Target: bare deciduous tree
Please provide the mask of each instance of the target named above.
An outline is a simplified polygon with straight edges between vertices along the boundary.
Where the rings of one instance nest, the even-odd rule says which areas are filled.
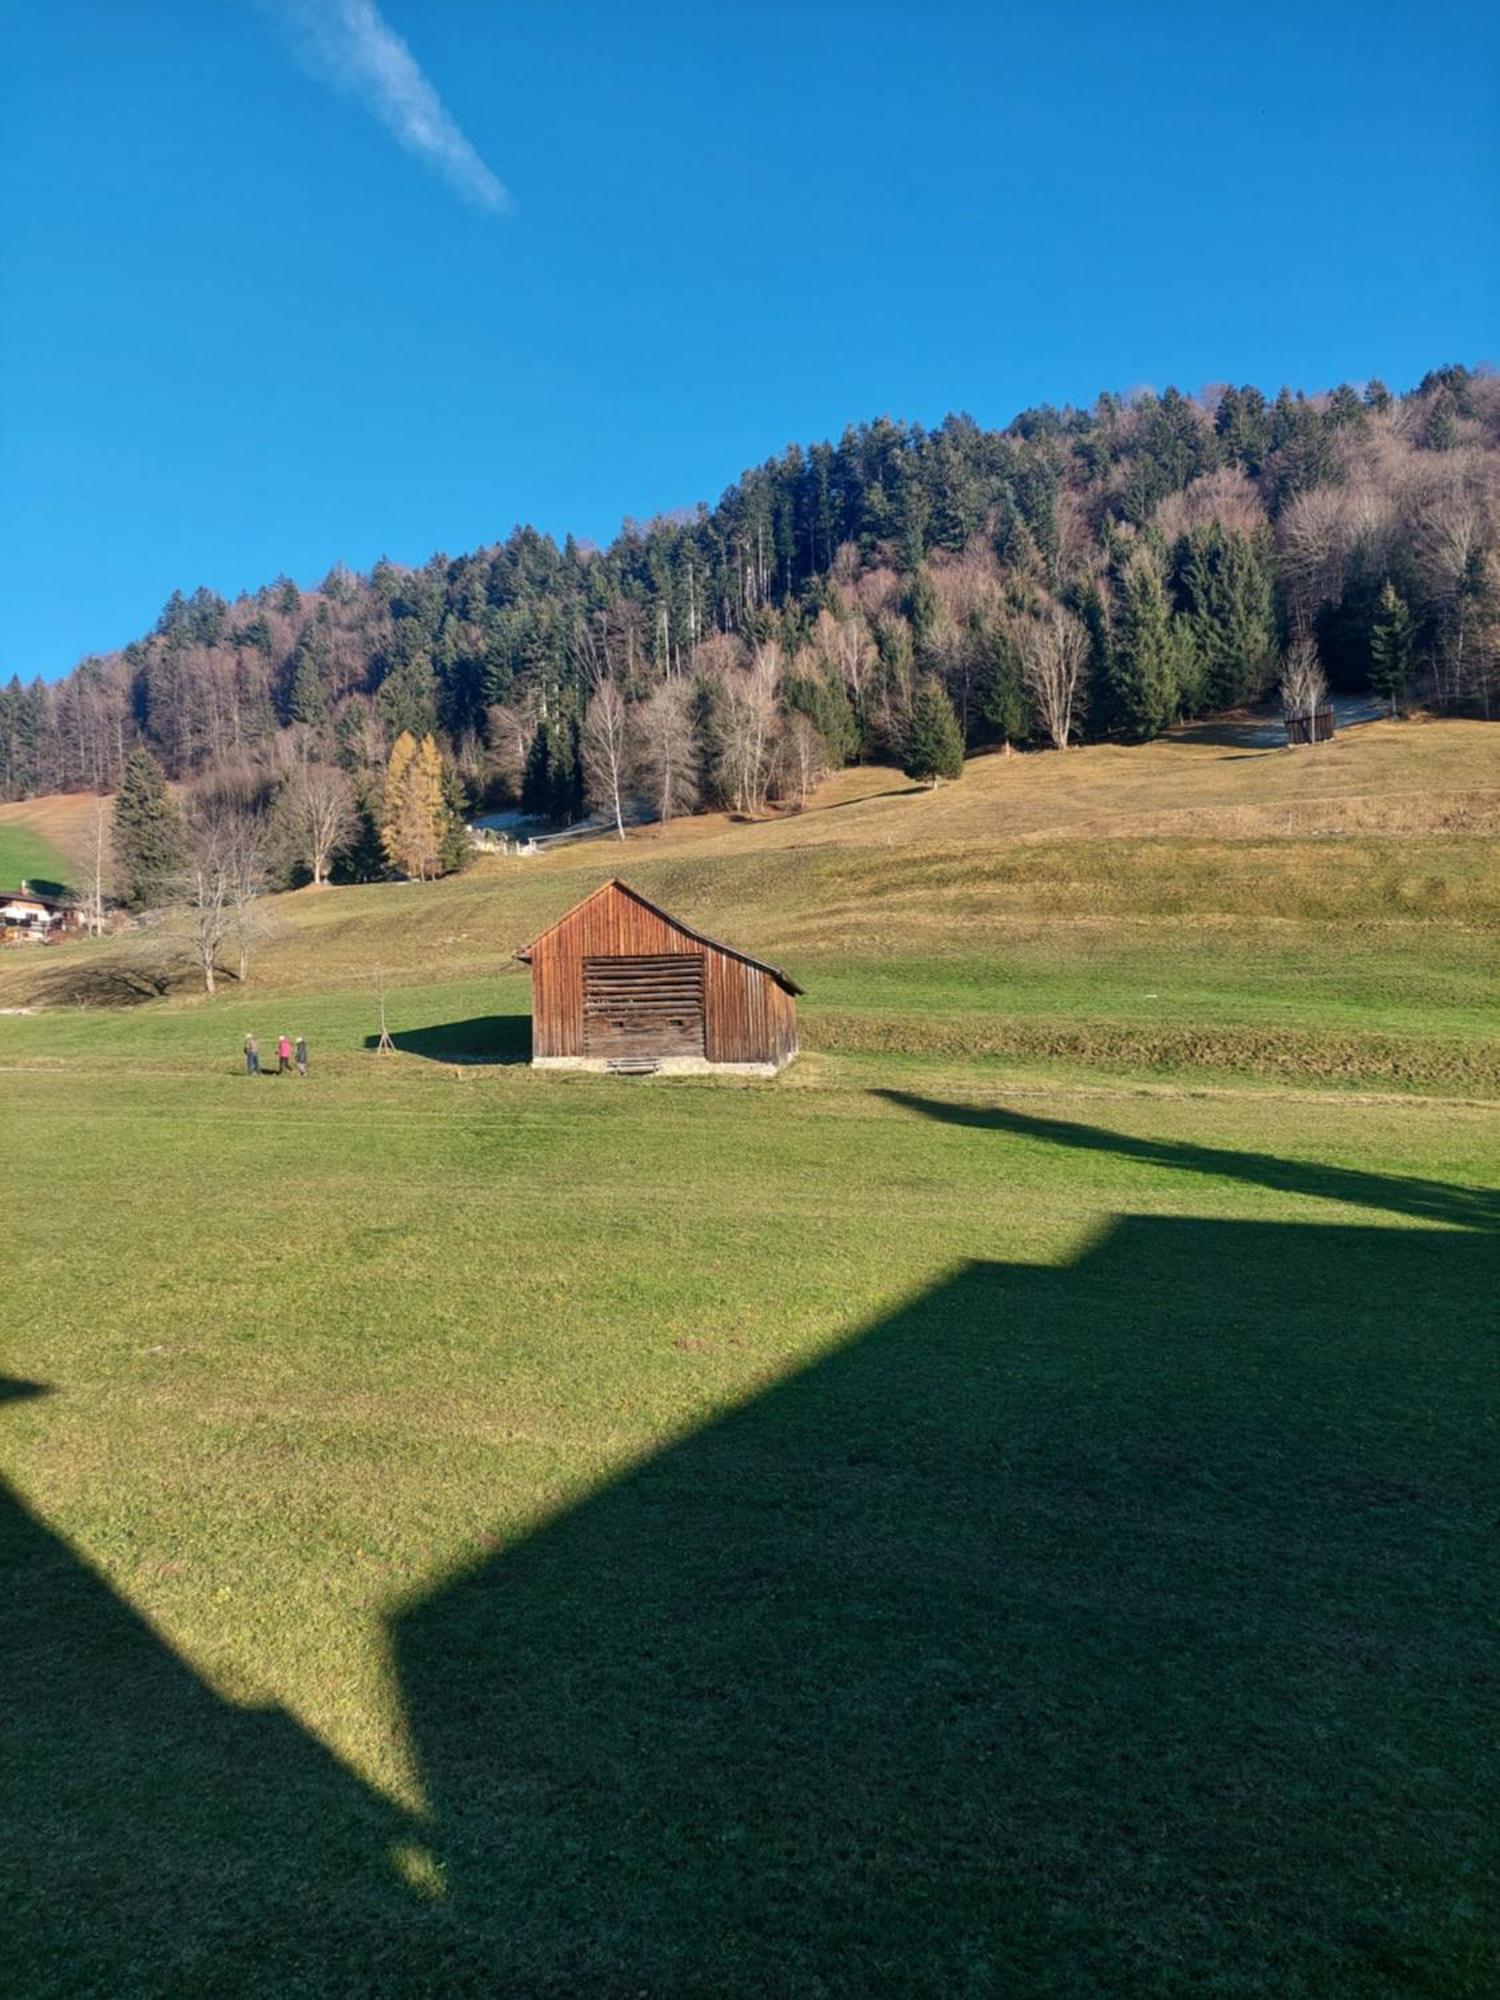
[[[333,860],[341,847],[353,837],[358,825],[354,796],[348,778],[337,767],[309,762],[295,763],[283,779],[273,807],[274,835],[289,859],[309,868],[315,887],[325,886]]]
[[[1306,630],[1321,603],[1341,595],[1348,551],[1344,493],[1333,487],[1317,487],[1296,496],[1283,511],[1278,527],[1282,576],[1294,627]]]
[[[1470,681],[1471,591],[1467,586],[1484,557],[1484,515],[1474,494],[1456,482],[1432,494],[1418,517],[1415,538],[1419,561],[1440,620],[1440,641],[1433,656],[1434,696],[1440,705],[1464,698]]]
[[[581,744],[587,798],[593,809],[606,812],[613,818],[618,839],[624,841],[623,806],[632,781],[634,762],[634,732],[628,706],[614,681],[603,677],[596,684],[585,715]]]
[[[876,659],[876,650],[864,619],[856,613],[840,619],[826,609],[820,613],[815,630],[815,644],[833,673],[843,682],[856,715],[862,719],[868,708],[869,682]]]
[[[232,921],[230,845],[224,822],[214,815],[193,820],[188,829],[188,855],[184,888],[187,933],[194,962],[202,976],[208,996],[215,994],[218,956]]]
[[[486,710],[485,726],[488,754],[482,775],[502,787],[512,801],[519,799],[528,757],[537,725],[535,700],[520,705],[491,704]]]
[[[1284,657],[1280,682],[1280,696],[1283,714],[1286,719],[1311,718],[1323,705],[1327,698],[1327,686],[1315,643],[1304,637],[1293,642]]]
[[[1032,701],[1041,726],[1055,750],[1065,750],[1071,737],[1089,649],[1087,631],[1075,616],[1053,602],[1038,613],[1017,621],[1016,633],[1022,681]]]
[[[779,648],[772,642],[757,648],[751,668],[726,672],[722,678],[722,703],[717,776],[721,792],[737,813],[754,816],[764,808],[770,776],[772,751],[778,726],[777,692],[783,666]]]
[[[350,697],[340,717],[339,736],[347,757],[352,758],[357,769],[373,784],[384,780],[391,741],[383,719],[371,698],[357,694]]]
[[[827,746],[821,733],[808,716],[799,712],[787,718],[777,746],[776,767],[778,796],[800,811],[804,808],[808,797],[828,772]]]
[[[692,810],[699,798],[698,749],[692,713],[692,689],[686,681],[676,679],[661,683],[639,710],[644,770],[659,820],[663,823]]]
[[[262,900],[268,885],[267,827],[260,815],[240,810],[228,817],[224,827],[225,856],[230,917],[229,929],[237,954],[237,976],[241,984],[247,979],[251,946],[263,935]]]
[[[90,851],[89,872],[81,904],[84,925],[89,935],[96,937],[102,935],[104,928],[104,880],[110,852],[110,839],[112,812],[110,799],[102,794],[97,798],[90,825]]]

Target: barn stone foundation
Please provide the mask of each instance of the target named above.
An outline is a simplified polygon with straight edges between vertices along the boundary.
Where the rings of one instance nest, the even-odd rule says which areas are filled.
[[[770,1078],[780,1073],[795,1057],[792,1051],[779,1062],[714,1062],[701,1057],[667,1056],[656,1059],[656,1074],[689,1076],[720,1075],[747,1078]],[[532,1056],[531,1067],[542,1070],[585,1072],[599,1074],[610,1074],[611,1062],[607,1059],[576,1056]]]

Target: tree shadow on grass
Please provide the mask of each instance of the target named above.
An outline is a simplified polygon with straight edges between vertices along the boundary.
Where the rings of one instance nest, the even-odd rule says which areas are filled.
[[[397,1050],[444,1064],[473,1066],[529,1064],[531,1057],[531,1018],[528,1013],[476,1017],[466,1020],[392,1032],[390,1038]],[[378,1033],[365,1037],[365,1049],[378,1048]]]
[[[68,901],[74,892],[71,884],[60,880],[28,874],[25,878],[26,889],[31,895],[56,901]],[[19,886],[19,875],[14,881],[7,883],[0,882],[0,886],[15,888]]]
[[[225,1704],[16,1499],[5,1514],[9,1762],[0,1849],[20,1995],[147,1992],[528,1995],[1072,1995],[1479,1996],[1495,1946],[1480,1768],[1489,1754],[1496,1574],[1482,1530],[1493,1491],[1495,1237],[1477,1231],[1297,1225],[1123,1217],[1065,1268],[974,1262],[829,1353],[393,1615],[390,1654],[431,1816],[418,1826],[375,1798],[288,1717]],[[441,1899],[424,1903],[392,1867],[393,1842],[428,1843]]]
[[[855,797],[831,802],[820,810],[833,811],[870,803],[875,800],[928,794],[933,788],[924,782],[915,782],[886,788],[879,791],[861,794]]]
[[[26,993],[30,1003],[47,1006],[120,1009],[143,1005],[194,986],[201,988],[202,978],[179,954],[141,952],[94,958],[85,954],[100,950],[96,944],[68,949],[70,954],[63,962],[38,965]]]
[[[1132,1136],[1078,1122],[1039,1117],[998,1106],[980,1106],[934,1099],[895,1090],[880,1090],[874,1094],[895,1105],[936,1121],[1084,1150],[1104,1152],[1149,1164],[1262,1186],[1280,1192],[1321,1198],[1373,1209],[1390,1211],[1425,1221],[1500,1231],[1500,1191],[1279,1158],[1269,1155]]]
[[[1228,716],[1182,724],[1171,730],[1171,740],[1252,750],[1265,754],[1285,747],[1281,725],[1278,716],[1267,713],[1256,716],[1246,715]]]

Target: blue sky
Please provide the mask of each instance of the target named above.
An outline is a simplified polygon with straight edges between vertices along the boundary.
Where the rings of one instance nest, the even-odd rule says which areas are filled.
[[[283,572],[310,583],[335,562],[418,561],[500,539],[518,519],[606,541],[624,518],[714,497],[748,464],[881,413],[933,423],[953,408],[998,425],[1034,401],[1089,401],[1100,389],[1232,379],[1315,388],[1378,374],[1399,388],[1442,361],[1497,358],[1497,29],[1477,6],[873,5],[525,5],[486,0],[0,0],[7,49],[0,91],[0,675],[55,674],[146,629],[173,588],[206,584],[230,596]]]

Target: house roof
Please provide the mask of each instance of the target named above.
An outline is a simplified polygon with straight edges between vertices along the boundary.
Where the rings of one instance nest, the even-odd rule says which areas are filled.
[[[797,997],[804,990],[781,969],[704,933],[664,909],[618,878],[611,878],[570,909],[515,955],[520,962],[530,964],[533,950],[591,902],[612,890],[624,894],[679,932],[697,942],[765,973],[772,978],[789,994]]]
[[[75,907],[70,898],[45,894],[24,886],[17,889],[0,889],[0,904],[19,902],[31,903],[53,911],[67,911]]]

